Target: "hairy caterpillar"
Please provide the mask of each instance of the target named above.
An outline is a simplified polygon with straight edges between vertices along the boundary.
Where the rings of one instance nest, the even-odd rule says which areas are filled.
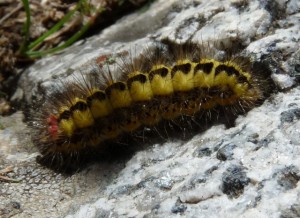
[[[262,84],[253,73],[250,62],[242,58],[232,56],[219,60],[210,57],[205,46],[188,43],[183,45],[161,45],[152,50],[147,49],[136,59],[124,59],[115,64],[116,72],[112,72],[112,67],[105,63],[106,57],[102,56],[98,58],[98,66],[90,75],[73,82],[62,82],[63,90],[49,96],[38,112],[34,114],[32,125],[34,131],[33,140],[43,155],[42,159],[49,165],[60,166],[72,164],[85,154],[91,155],[95,151],[102,153],[116,144],[122,144],[127,136],[145,139],[144,135],[149,129],[160,136],[161,128],[168,132],[166,126],[176,126],[177,130],[183,130],[183,126],[188,126],[192,129],[196,126],[202,126],[203,118],[206,120],[211,119],[212,114],[218,117],[220,113],[235,115],[248,110],[264,97],[262,89]]]

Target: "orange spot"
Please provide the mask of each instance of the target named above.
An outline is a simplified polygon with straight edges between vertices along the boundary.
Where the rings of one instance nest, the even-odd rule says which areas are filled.
[[[102,55],[96,58],[96,63],[99,64],[103,63],[103,62],[107,61],[108,57],[109,59],[108,55]]]

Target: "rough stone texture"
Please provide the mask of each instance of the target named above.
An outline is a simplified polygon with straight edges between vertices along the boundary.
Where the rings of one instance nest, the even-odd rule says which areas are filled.
[[[299,216],[300,187],[299,182],[300,156],[300,87],[297,78],[300,74],[300,51],[299,47],[300,31],[300,4],[298,0],[284,1],[236,0],[216,1],[167,1],[161,0],[156,2],[145,12],[138,12],[123,18],[114,25],[87,40],[79,42],[62,53],[39,61],[24,73],[19,85],[19,90],[13,99],[20,99],[23,92],[28,103],[34,97],[39,96],[42,87],[51,92],[56,83],[55,77],[63,78],[73,72],[88,71],[87,65],[78,69],[83,64],[92,62],[97,56],[129,50],[134,47],[139,52],[144,45],[151,45],[153,39],[160,40],[168,39],[180,42],[190,39],[194,41],[221,41],[233,46],[238,43],[245,47],[244,53],[267,62],[272,72],[272,78],[279,90],[259,106],[237,119],[235,127],[227,128],[223,125],[216,125],[186,141],[170,140],[166,143],[153,145],[135,154],[127,160],[122,160],[92,165],[71,176],[66,176],[41,167],[34,161],[37,154],[31,143],[27,130],[22,122],[22,116],[20,112],[10,117],[1,118],[0,143],[0,169],[13,165],[14,171],[5,175],[21,181],[17,183],[0,182],[0,217],[82,217],[86,218],[99,217],[259,217],[292,217]]]

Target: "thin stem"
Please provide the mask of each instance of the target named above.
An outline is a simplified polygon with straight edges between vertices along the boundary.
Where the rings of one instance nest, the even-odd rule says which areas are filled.
[[[20,50],[22,54],[26,49],[27,51],[27,46],[29,38],[30,27],[31,23],[31,16],[29,2],[28,0],[22,0],[24,7],[26,15],[26,22],[24,24],[23,28],[24,40],[22,44]]]

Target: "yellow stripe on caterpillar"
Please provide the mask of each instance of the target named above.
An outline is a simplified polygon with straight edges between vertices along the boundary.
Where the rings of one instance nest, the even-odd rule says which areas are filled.
[[[146,101],[150,101],[153,97],[152,87],[147,74],[143,74],[141,73],[131,77],[127,80],[127,85],[130,92],[130,95],[133,101],[135,102]]]
[[[191,61],[187,60],[179,60],[174,67],[173,67],[171,72],[172,78],[173,87],[174,91],[189,91],[193,89],[194,87],[194,68],[196,64],[197,63],[192,63]]]
[[[85,100],[77,98],[75,98],[73,104],[70,109],[71,113],[72,111],[72,116],[74,123],[77,128],[85,128],[93,125],[94,121],[94,119],[92,113],[89,108]]]
[[[105,89],[106,94],[108,97],[113,108],[114,109],[121,108],[125,108],[130,106],[132,102],[132,99],[129,91],[127,87],[126,83],[122,82],[117,82],[113,83]]]
[[[156,96],[163,96],[170,95],[174,92],[172,79],[171,72],[171,68],[163,65],[155,65],[149,73],[149,77],[152,89],[153,94]]]
[[[104,91],[96,89],[94,89],[90,96],[87,98],[87,102],[90,108],[90,110],[94,118],[95,119],[96,119],[107,116],[113,112],[113,109],[109,99],[107,97]]]
[[[64,135],[70,138],[71,137],[72,137],[76,128],[75,124],[72,118],[71,117],[67,119],[64,119],[60,120],[59,125],[59,131],[63,133],[61,134]]]
[[[217,61],[210,59],[204,59],[199,61],[199,63],[195,65],[194,70],[194,87],[197,88],[209,88],[213,86],[214,82],[214,73],[215,65],[219,64],[218,63]]]

